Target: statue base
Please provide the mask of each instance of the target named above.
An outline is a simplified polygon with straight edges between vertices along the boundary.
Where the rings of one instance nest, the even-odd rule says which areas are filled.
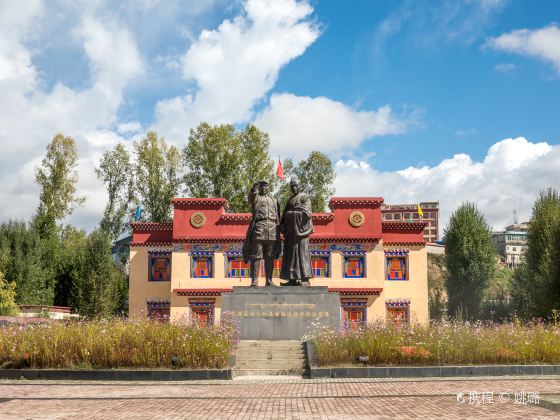
[[[303,287],[299,286],[270,287],[234,287],[232,292],[222,294],[222,314],[230,313],[239,323],[239,339],[254,340],[300,340],[307,334],[318,328],[328,327],[334,329],[340,329],[341,324],[340,315],[340,299],[338,293],[329,293],[326,286]]]

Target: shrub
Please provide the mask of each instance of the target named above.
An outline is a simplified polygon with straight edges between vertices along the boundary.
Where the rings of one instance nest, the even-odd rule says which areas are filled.
[[[180,366],[190,368],[221,368],[226,366],[230,352],[235,340],[235,328],[226,322],[218,326],[202,327],[185,323],[174,324],[144,320],[132,321],[120,319],[98,321],[61,323],[51,322],[38,325],[13,325],[0,329],[0,366],[8,367],[57,368],[163,368],[172,366],[172,359],[180,361]]]
[[[394,324],[376,323],[354,331],[344,332],[335,332],[331,330],[317,331],[310,339],[316,344],[319,366],[356,364],[359,356],[368,356],[369,365],[419,365],[488,364],[545,364],[560,363],[560,325],[537,322],[529,324],[514,322],[508,324],[456,322],[441,322],[426,326],[399,326]]]

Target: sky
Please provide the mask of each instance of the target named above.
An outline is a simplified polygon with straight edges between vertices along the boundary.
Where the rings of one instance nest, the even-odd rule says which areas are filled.
[[[59,132],[74,138],[78,144],[79,194],[87,199],[66,221],[89,231],[100,221],[107,195],[94,170],[103,152],[121,142],[129,148],[151,128],[181,149],[186,143],[189,131],[201,122],[234,124],[240,128],[251,123],[270,134],[272,156],[299,160],[315,149],[330,155],[336,170],[336,196],[383,196],[387,204],[439,201],[443,226],[462,201],[474,201],[494,230],[512,223],[514,210],[520,222],[530,218],[531,208],[540,191],[550,187],[560,190],[560,2],[553,0],[440,0],[436,1],[358,0],[343,2],[328,0],[142,0],[113,2],[109,0],[0,0],[0,221],[30,218],[37,209],[39,192],[33,176],[52,137]]]

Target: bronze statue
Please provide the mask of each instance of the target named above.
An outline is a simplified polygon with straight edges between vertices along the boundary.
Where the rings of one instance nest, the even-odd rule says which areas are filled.
[[[250,268],[252,281],[250,286],[254,287],[258,285],[258,276],[260,263],[264,258],[264,263],[266,282],[266,286],[273,286],[272,277],[274,266],[274,260],[279,257],[280,251],[280,234],[279,230],[280,214],[280,208],[277,199],[268,194],[268,183],[265,181],[261,181],[253,185],[248,198],[250,204],[252,208],[252,220],[243,245],[243,257],[245,262],[250,261]]]
[[[311,200],[309,196],[301,191],[300,180],[295,176],[290,179],[290,187],[293,194],[285,206],[280,225],[280,231],[284,236],[283,255],[280,278],[289,281],[282,286],[296,286],[298,285],[309,286],[309,280],[312,276],[312,268],[310,250],[310,243],[309,236],[313,232]]]

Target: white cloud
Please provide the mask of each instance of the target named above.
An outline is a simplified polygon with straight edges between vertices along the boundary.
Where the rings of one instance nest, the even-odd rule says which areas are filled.
[[[465,154],[459,154],[443,161],[435,166],[411,167],[396,172],[382,172],[361,161],[340,161],[336,163],[337,177],[335,183],[337,196],[383,196],[386,203],[416,203],[422,201],[439,201],[441,210],[441,227],[442,231],[451,213],[464,201],[474,201],[492,226],[498,229],[512,223],[512,213],[515,208],[521,220],[529,220],[532,206],[540,190],[550,187],[560,189],[560,146],[552,146],[546,143],[533,143],[522,137],[502,140],[490,147],[484,160],[480,162],[473,161],[471,157]]]
[[[550,25],[536,30],[522,29],[513,31],[488,40],[485,45],[486,47],[507,52],[539,58],[552,64],[558,73],[560,73],[560,28],[555,24]]]
[[[304,97],[284,93],[272,95],[269,106],[257,115],[255,125],[270,134],[272,153],[297,158],[301,158],[314,149],[327,153],[355,149],[365,140],[375,136],[400,133],[404,132],[407,126],[407,122],[394,117],[389,106],[382,107],[375,111],[357,111],[344,104],[325,97]]]
[[[189,130],[202,121],[213,123],[235,123],[248,121],[252,115],[252,109],[275,84],[280,69],[293,59],[301,55],[319,36],[319,31],[311,16],[313,10],[307,2],[297,2],[293,0],[248,0],[244,6],[244,13],[231,20],[224,20],[216,30],[203,30],[182,59],[183,78],[196,84],[190,94],[160,101],[156,107],[156,130],[172,141],[184,140]]]
[[[56,133],[61,132],[76,139],[79,153],[79,194],[89,197],[85,207],[77,210],[69,220],[81,227],[91,227],[98,219],[105,201],[103,186],[97,181],[93,168],[103,150],[122,139],[112,131],[112,126],[118,121],[117,112],[122,102],[123,91],[129,81],[142,73],[144,67],[142,58],[129,31],[118,21],[96,15],[94,8],[86,7],[70,27],[58,27],[58,31],[65,31],[68,37],[74,37],[81,45],[88,61],[91,72],[90,86],[81,90],[73,89],[58,81],[49,89],[43,79],[43,73],[33,64],[32,57],[38,50],[27,43],[28,38],[37,36],[38,30],[44,22],[50,22],[52,10],[38,1],[31,2],[3,2],[0,11],[0,125],[0,143],[2,147],[2,158],[0,194],[0,221],[12,218],[28,218],[33,214],[38,204],[38,190],[34,183],[34,170],[44,154],[46,145]]]

